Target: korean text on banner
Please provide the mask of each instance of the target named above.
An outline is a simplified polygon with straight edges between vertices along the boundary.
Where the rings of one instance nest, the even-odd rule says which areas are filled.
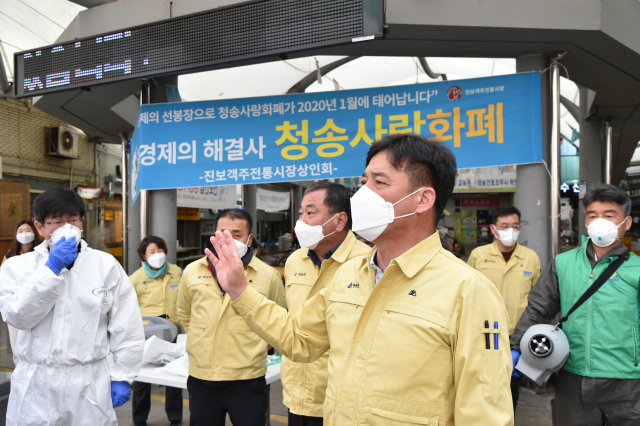
[[[366,154],[371,144],[387,135],[412,132],[439,139],[453,150],[460,168],[471,168],[522,164],[542,161],[541,96],[541,73],[523,73],[504,76],[367,89],[336,91],[305,94],[184,103],[150,104],[141,106],[132,142],[131,169],[132,203],[140,190],[323,179],[360,176],[364,170]]]
[[[290,192],[281,192],[271,191],[259,188],[257,188],[256,195],[256,208],[267,211],[277,211],[288,210],[290,207]]]

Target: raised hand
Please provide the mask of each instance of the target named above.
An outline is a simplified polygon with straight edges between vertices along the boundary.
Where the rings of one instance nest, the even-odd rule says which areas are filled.
[[[233,238],[229,231],[225,230],[224,234],[218,230],[210,240],[218,256],[216,257],[209,249],[205,249],[205,253],[213,265],[216,271],[217,280],[223,290],[227,292],[234,301],[242,294],[248,285],[244,273],[244,267]]]
[[[51,246],[48,260],[44,265],[48,267],[56,274],[60,274],[61,270],[74,262],[78,255],[77,246],[75,236],[67,239],[63,236],[60,240]]]

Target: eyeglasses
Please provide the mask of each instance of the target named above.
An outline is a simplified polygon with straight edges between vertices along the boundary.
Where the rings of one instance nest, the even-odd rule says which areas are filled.
[[[57,228],[62,226],[66,223],[76,226],[83,221],[82,220],[81,218],[76,218],[78,219],[62,220],[48,222],[44,222],[44,224],[50,225]]]
[[[510,228],[512,228],[517,231],[520,230],[520,225],[518,224],[516,224],[512,226],[504,225],[502,225],[496,226],[496,229],[501,230],[507,230]]]

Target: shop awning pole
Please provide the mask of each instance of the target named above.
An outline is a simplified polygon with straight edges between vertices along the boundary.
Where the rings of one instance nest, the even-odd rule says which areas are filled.
[[[604,178],[606,184],[611,184],[612,168],[612,122],[607,120],[606,125],[606,147],[605,170],[605,180]]]
[[[141,190],[140,193],[140,239],[142,240],[148,236],[148,190]],[[143,93],[141,93],[141,104],[147,104],[151,103],[151,83],[148,81],[143,81]],[[146,92],[146,98],[145,100],[144,92]]]
[[[554,58],[550,67],[551,79],[551,109],[552,113],[551,122],[551,165],[550,169],[551,185],[551,258],[554,259],[560,252],[560,199],[559,195],[560,167],[560,94],[559,90],[560,80],[559,70],[560,66],[557,59]]]
[[[124,269],[128,274],[128,232],[127,228],[128,222],[128,174],[127,147],[128,141],[125,135],[121,133],[119,133],[121,140],[122,150],[121,148],[122,156],[121,168],[122,190],[122,235],[123,265]]]

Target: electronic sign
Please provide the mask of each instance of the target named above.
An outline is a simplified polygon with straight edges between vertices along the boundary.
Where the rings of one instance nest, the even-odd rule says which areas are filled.
[[[250,59],[269,57],[312,48],[368,40],[383,36],[384,0],[261,0],[213,10],[54,45],[15,54],[15,96],[20,98],[122,80],[138,79],[161,75],[199,71]]]

